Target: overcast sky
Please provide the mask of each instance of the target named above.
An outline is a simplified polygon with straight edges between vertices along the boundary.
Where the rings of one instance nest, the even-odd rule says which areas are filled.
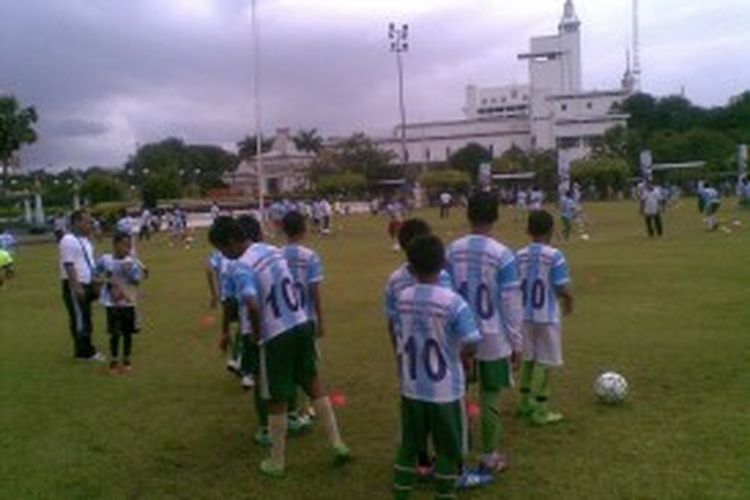
[[[228,148],[253,129],[252,54],[249,0],[0,0],[0,93],[14,93],[25,105],[34,104],[40,115],[38,143],[25,149],[23,159],[26,167],[118,166],[141,144],[174,135],[192,143],[214,143]],[[387,25],[390,20],[410,23],[410,50],[404,61],[408,121],[460,118],[466,84],[492,85],[527,82],[526,66],[515,55],[526,50],[530,36],[555,33],[564,0],[257,0],[261,27],[261,89],[264,131],[273,132],[276,127],[317,128],[325,136],[364,131],[373,135],[389,134],[398,119],[396,66],[393,54],[388,52]],[[684,86],[687,97],[702,105],[724,104],[733,95],[750,88],[750,6],[747,0],[641,0],[641,52],[644,90],[657,95],[676,93]],[[601,89],[618,86],[625,64],[625,50],[630,38],[630,0],[575,0],[582,28],[584,86]]]

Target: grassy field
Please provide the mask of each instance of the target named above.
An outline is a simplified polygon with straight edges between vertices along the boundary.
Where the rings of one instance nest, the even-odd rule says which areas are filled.
[[[214,329],[200,325],[208,303],[202,265],[209,250],[203,233],[192,250],[169,249],[164,240],[151,241],[140,249],[153,274],[143,289],[144,332],[135,339],[133,373],[109,376],[103,366],[73,361],[52,245],[21,249],[16,280],[0,292],[0,498],[133,498],[364,499],[389,498],[393,458],[397,443],[397,386],[382,311],[382,292],[387,276],[400,262],[401,256],[389,250],[383,219],[365,216],[336,221],[336,235],[309,241],[324,257],[328,337],[323,341],[324,374],[329,386],[345,392],[349,403],[337,411],[343,432],[357,459],[346,469],[332,469],[321,429],[289,442],[287,478],[279,481],[265,480],[255,471],[264,452],[252,443],[255,421],[250,398],[224,369]],[[566,365],[553,381],[552,402],[568,419],[555,428],[531,428],[511,416],[517,394],[506,394],[507,449],[512,465],[491,488],[464,495],[472,499],[714,499],[750,498],[750,214],[724,209],[724,219],[742,218],[744,226],[706,234],[691,200],[666,215],[666,237],[649,241],[633,204],[590,204],[591,240],[563,244],[572,268],[577,309],[564,325]],[[593,402],[592,382],[599,373],[610,368],[625,375],[631,386],[630,399],[622,407],[604,407]],[[526,242],[521,226],[508,212],[495,234],[516,249]],[[439,221],[435,211],[423,213],[447,241],[463,231],[463,214],[455,212],[449,222]],[[95,344],[106,349],[102,309],[96,308]],[[97,252],[109,251],[109,243],[101,240]],[[415,498],[429,498],[427,489]]]

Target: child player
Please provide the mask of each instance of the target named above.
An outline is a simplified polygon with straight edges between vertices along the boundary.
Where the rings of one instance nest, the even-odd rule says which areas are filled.
[[[321,260],[317,253],[301,244],[307,235],[306,219],[299,211],[290,211],[284,215],[281,221],[281,228],[287,239],[287,245],[281,249],[293,278],[295,287],[302,292],[300,296],[307,313],[314,323],[316,340],[322,338],[324,333],[322,308],[321,285],[324,278]],[[306,411],[307,415],[311,417],[315,416],[314,408],[310,406]]]
[[[544,425],[560,421],[564,416],[549,410],[547,401],[549,396],[549,369],[562,366],[562,339],[559,297],[564,315],[572,313],[573,299],[568,287],[570,279],[568,265],[561,251],[549,245],[554,229],[554,220],[547,211],[541,210],[530,213],[528,221],[528,233],[533,243],[517,252],[517,256],[522,283],[524,315],[524,360],[521,371],[521,400],[516,411],[519,415],[529,418],[533,424]],[[537,379],[536,387],[531,387],[535,374]]]
[[[512,382],[512,371],[519,366],[522,347],[520,283],[516,260],[511,250],[491,237],[493,226],[498,219],[499,203],[496,194],[489,192],[477,192],[469,199],[467,213],[471,228],[470,234],[452,243],[447,250],[447,270],[451,274],[454,287],[469,304],[475,316],[482,338],[477,350],[481,405],[481,446],[480,471],[499,472],[505,468],[507,458],[498,451],[502,436],[502,424],[500,414],[500,395],[503,389],[510,387]]]
[[[122,371],[130,371],[132,367],[131,363],[132,335],[137,333],[136,319],[137,287],[144,277],[144,269],[141,263],[131,255],[132,243],[132,236],[126,233],[116,232],[113,238],[113,254],[105,254],[98,261],[95,272],[103,281],[100,300],[106,309],[107,327],[110,338],[111,361],[109,367],[111,373],[118,372],[118,365],[120,341],[122,338]]]
[[[300,385],[311,399],[318,417],[326,430],[337,464],[350,460],[350,452],[341,438],[330,400],[324,391],[322,381],[317,372],[317,354],[315,348],[314,327],[301,301],[300,290],[296,289],[286,261],[278,248],[259,242],[252,244],[237,221],[227,217],[218,217],[209,232],[209,240],[225,257],[238,260],[232,268],[238,295],[241,299],[239,307],[248,313],[254,338],[259,347],[259,357],[261,394],[268,404],[271,445],[270,456],[259,465],[263,474],[275,477],[283,476],[285,472],[285,454],[287,426],[287,400],[293,396]],[[260,235],[260,224],[252,218],[257,228]]]
[[[481,337],[467,303],[457,294],[448,288],[439,285],[439,276],[444,263],[445,250],[439,238],[427,235],[415,238],[406,246],[410,269],[418,283],[401,291],[387,313],[389,321],[393,326],[391,337],[395,353],[398,358],[401,400],[401,443],[395,460],[394,491],[396,499],[408,498],[417,477],[417,460],[427,438],[431,437],[436,456],[435,490],[437,498],[455,498],[455,491],[463,459],[467,450],[467,434],[464,402],[465,388],[465,376],[462,361],[468,361],[475,345]]]
[[[388,314],[395,306],[396,298],[400,292],[409,287],[417,284],[417,280],[407,261],[390,275],[386,286],[385,299],[386,316],[389,318],[388,325],[389,332],[393,335],[393,324]],[[410,218],[403,222],[398,231],[398,246],[405,251],[408,245],[415,238],[432,234],[430,226],[424,220],[417,218]],[[419,455],[418,474],[421,478],[431,476],[433,466],[432,461],[426,450],[426,443]],[[438,285],[453,289],[451,278],[445,270],[441,270],[438,279]]]

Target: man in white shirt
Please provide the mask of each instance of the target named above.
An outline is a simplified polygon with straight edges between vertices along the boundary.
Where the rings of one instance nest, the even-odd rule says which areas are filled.
[[[656,234],[657,236],[662,237],[663,229],[661,214],[664,204],[664,200],[661,189],[647,181],[641,196],[641,209],[645,219],[649,236],[652,237]]]
[[[63,299],[68,313],[70,330],[74,345],[74,358],[101,362],[106,360],[105,356],[97,351],[91,340],[93,329],[91,314],[91,304],[97,297],[93,279],[95,262],[93,245],[89,239],[92,229],[92,221],[89,212],[78,210],[71,215],[71,232],[64,235],[59,242],[60,270],[61,275]]]
[[[450,213],[450,209],[452,202],[452,196],[449,192],[445,191],[439,195],[440,201],[440,218],[449,218]]]

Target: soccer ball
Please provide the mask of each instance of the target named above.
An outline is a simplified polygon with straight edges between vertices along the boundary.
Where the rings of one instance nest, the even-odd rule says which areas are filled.
[[[628,386],[627,382],[623,376],[614,372],[606,372],[599,376],[595,383],[594,388],[597,399],[601,402],[607,404],[619,404],[626,398],[628,391]]]
[[[589,241],[590,237],[589,234],[585,233],[581,235],[581,239],[584,241]]]

